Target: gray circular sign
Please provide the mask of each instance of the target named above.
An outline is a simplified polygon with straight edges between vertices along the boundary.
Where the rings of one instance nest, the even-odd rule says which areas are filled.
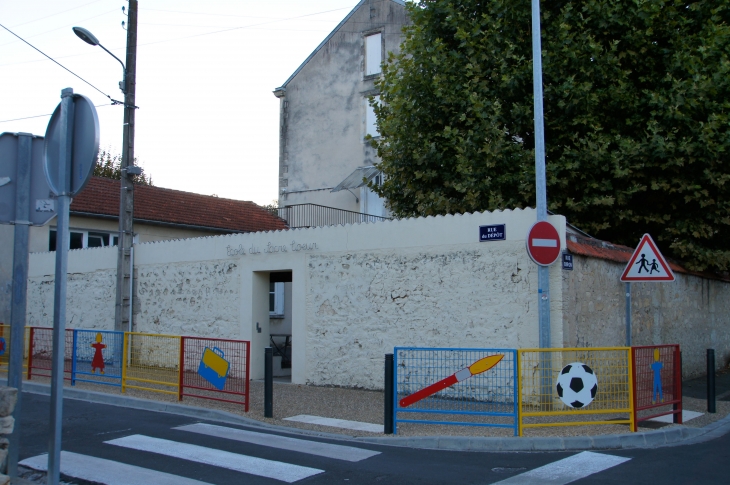
[[[63,133],[62,112],[61,106],[63,102],[59,103],[52,116],[46,131],[44,155],[45,159],[45,173],[51,190],[57,195],[65,194],[72,197],[83,189],[92,175],[97,159],[99,147],[100,133],[98,116],[94,105],[87,97],[77,94],[73,94],[70,112],[70,128],[71,134]],[[72,141],[70,167],[61,167],[61,141],[63,136],[70,136]]]

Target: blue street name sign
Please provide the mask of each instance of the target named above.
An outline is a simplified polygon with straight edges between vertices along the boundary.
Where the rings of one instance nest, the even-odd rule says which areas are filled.
[[[568,253],[563,253],[562,258],[562,268],[565,270],[573,270],[573,255]]]
[[[494,225],[479,226],[479,238],[480,242],[499,240],[505,240],[506,238],[505,224],[498,224]]]

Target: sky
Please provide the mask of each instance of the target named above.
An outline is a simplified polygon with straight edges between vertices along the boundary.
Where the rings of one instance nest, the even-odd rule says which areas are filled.
[[[273,94],[359,1],[355,0],[208,0],[204,2],[184,0],[139,0],[138,21],[135,157],[156,186],[265,204],[277,199],[278,171],[279,101]],[[122,66],[102,49],[82,42],[72,31],[72,26],[81,26],[92,32],[105,47],[125,62],[126,32],[123,28],[125,0],[10,0],[0,2],[0,23],[94,86],[85,83],[0,27],[0,132],[26,132],[44,136],[51,113],[60,101],[61,89],[69,87],[91,99],[98,108],[101,148],[121,155],[123,107],[110,105],[109,98],[124,100],[117,83],[122,79]]]

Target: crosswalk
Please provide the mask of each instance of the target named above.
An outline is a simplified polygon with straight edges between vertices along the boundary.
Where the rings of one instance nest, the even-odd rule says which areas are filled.
[[[179,441],[140,434],[134,434],[105,441],[100,445],[110,450],[121,448],[139,453],[169,457],[190,463],[229,470],[242,477],[234,483],[249,482],[244,476],[255,476],[280,482],[291,483],[322,475],[330,460],[353,463],[376,457],[380,452],[363,448],[270,434],[205,423],[196,423],[175,427],[170,430],[188,433],[189,441],[200,442],[196,437],[219,438],[222,442],[207,440],[202,442],[213,443],[227,450]],[[213,485],[208,482],[98,457],[65,451],[61,455],[61,474],[81,480],[107,485],[133,485],[144,484],[167,485]],[[547,484],[558,485],[567,484],[626,462],[629,458],[600,453],[582,452],[496,483],[502,485]],[[293,456],[314,456],[318,468],[229,451],[240,447],[236,443],[252,445],[264,455],[271,457],[273,453],[260,450],[282,450],[281,456],[302,463]],[[47,453],[22,460],[20,464],[31,469],[45,471],[47,466]],[[212,474],[201,476],[206,479]],[[325,475],[323,480],[329,482]]]
[[[134,434],[120,438],[104,441],[102,444],[166,456],[284,482],[293,483],[323,473],[322,469],[298,465],[275,460],[266,459],[209,447],[139,434]],[[381,454],[376,451],[350,446],[325,443],[315,441],[261,433],[223,426],[200,423],[174,427],[175,430],[261,446],[348,462],[358,462]],[[74,478],[107,485],[136,485],[141,484],[170,485],[210,485],[208,483],[150,469],[81,454],[63,451],[61,458],[61,473]],[[19,464],[35,470],[46,471],[48,456],[44,454],[23,460]]]

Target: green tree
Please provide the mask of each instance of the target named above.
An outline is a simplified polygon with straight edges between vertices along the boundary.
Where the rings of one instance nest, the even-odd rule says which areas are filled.
[[[98,155],[96,164],[93,175],[95,176],[113,179],[117,180],[121,180],[121,155],[112,155],[110,149],[101,149]],[[151,175],[147,175],[143,172],[141,175],[133,176],[133,182],[138,185],[142,185],[153,186]],[[138,162],[136,157],[134,160],[135,166]]]
[[[730,164],[726,163],[730,146],[730,60],[730,0],[697,2],[666,0],[561,0],[541,3],[546,156],[549,210],[565,215],[571,223],[600,238],[634,247],[643,232],[651,233],[663,251],[694,269],[730,270]],[[382,104],[375,107],[380,138],[375,141],[386,183],[373,189],[388,200],[391,211],[400,217],[534,206],[534,143],[530,0],[423,0],[407,5],[412,23],[406,30],[401,54],[389,57],[378,85]]]

